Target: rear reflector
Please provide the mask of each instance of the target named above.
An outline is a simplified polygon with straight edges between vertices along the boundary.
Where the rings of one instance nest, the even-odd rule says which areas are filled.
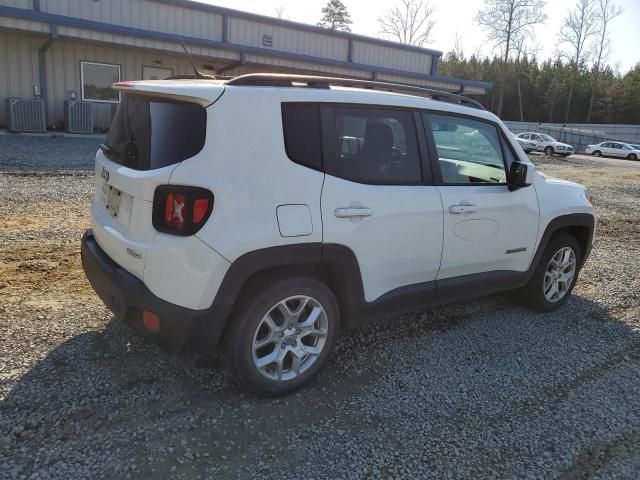
[[[143,324],[144,328],[149,330],[156,331],[160,330],[160,320],[158,316],[154,313],[149,311],[143,310]]]
[[[200,223],[204,219],[207,214],[209,210],[209,200],[206,198],[199,198],[194,201],[193,214],[193,223],[196,224]]]

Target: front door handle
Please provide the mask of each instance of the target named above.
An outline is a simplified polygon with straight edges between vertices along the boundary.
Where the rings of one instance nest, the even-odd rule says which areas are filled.
[[[460,204],[456,205],[453,205],[449,207],[449,211],[451,214],[455,214],[470,213],[476,212],[477,208],[477,206],[476,205],[466,204]]]
[[[334,211],[335,216],[338,218],[346,218],[363,217],[367,217],[373,215],[373,209],[366,207],[344,207],[342,208],[336,208]]]

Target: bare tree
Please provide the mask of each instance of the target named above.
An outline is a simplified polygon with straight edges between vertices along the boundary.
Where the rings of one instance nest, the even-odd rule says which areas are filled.
[[[281,5],[275,7],[275,12],[278,19],[284,19],[284,17],[285,7]]]
[[[453,44],[453,48],[451,52],[455,57],[459,59],[463,59],[464,57],[463,36],[460,31],[456,31]]]
[[[591,118],[595,95],[601,71],[602,65],[607,59],[610,53],[609,23],[622,14],[623,9],[615,4],[612,0],[598,0],[596,8],[598,19],[598,38],[592,49],[592,54],[595,59],[593,70],[593,82],[586,122],[590,122]]]
[[[411,45],[422,46],[430,41],[432,30],[435,24],[434,15],[435,11],[429,0],[400,0],[400,2],[393,7],[383,16],[378,18],[379,32],[392,38],[402,43]]]
[[[573,67],[572,74],[569,83],[569,89],[565,114],[565,123],[568,122],[570,111],[572,98],[579,66],[585,61],[588,53],[585,47],[590,39],[598,33],[598,13],[596,9],[594,0],[577,0],[574,9],[569,11],[563,22],[559,36],[559,41],[560,45],[566,45],[567,50],[564,52],[564,57],[567,58]]]
[[[545,0],[485,0],[483,9],[476,15],[476,21],[487,33],[488,38],[494,45],[502,50],[502,59],[506,63],[514,49],[515,42],[523,42],[529,37],[533,26],[547,20],[544,12]],[[503,105],[504,85],[501,85],[498,103],[497,114],[501,114]]]

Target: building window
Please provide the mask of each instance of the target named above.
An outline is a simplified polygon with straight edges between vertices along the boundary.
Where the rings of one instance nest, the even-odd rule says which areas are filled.
[[[83,101],[97,102],[116,103],[120,101],[120,93],[116,90],[111,88],[112,84],[120,81],[120,66],[118,65],[81,61],[81,75],[82,97]]]

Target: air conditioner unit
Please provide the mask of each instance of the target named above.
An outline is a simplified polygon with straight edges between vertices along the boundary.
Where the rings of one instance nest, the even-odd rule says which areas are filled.
[[[40,98],[10,98],[6,99],[7,108],[9,120],[9,130],[15,132],[46,132],[46,123],[45,102]]]
[[[82,133],[89,134],[93,133],[93,126],[92,107],[91,103],[70,100],[64,102],[65,124],[66,131],[70,133]]]

